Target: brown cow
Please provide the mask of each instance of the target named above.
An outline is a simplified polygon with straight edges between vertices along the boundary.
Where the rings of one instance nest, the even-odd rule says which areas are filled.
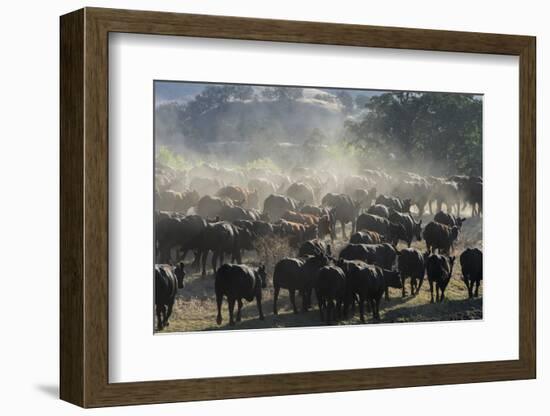
[[[332,222],[328,215],[318,216],[312,214],[308,214],[300,213],[292,211],[286,211],[281,218],[287,221],[298,223],[309,227],[313,226],[317,226],[318,236],[321,239],[328,235],[333,241],[334,237],[334,231]]]
[[[251,191],[241,187],[235,186],[226,186],[218,190],[216,196],[223,198],[227,198],[231,200],[234,204],[246,208],[250,208],[254,209],[258,208],[259,199],[257,190]]]

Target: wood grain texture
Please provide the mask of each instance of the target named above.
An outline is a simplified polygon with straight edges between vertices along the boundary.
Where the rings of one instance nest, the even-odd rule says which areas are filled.
[[[61,397],[82,407],[89,407],[309,393],[533,378],[536,374],[535,294],[536,202],[535,187],[535,38],[521,36],[334,24],[90,8],[86,8],[61,18],[61,341]],[[108,383],[108,32],[117,32],[354,46],[515,55],[520,57],[520,262],[519,278],[520,292],[520,355],[519,360],[471,363],[284,374],[128,383]]]
[[[84,191],[83,182],[84,160],[83,156],[84,102],[84,80],[83,76],[84,62],[84,11],[78,11],[61,19],[60,26],[60,200],[60,398],[79,405],[84,405],[83,380],[85,369],[83,360],[84,340],[84,327],[83,306],[84,302],[83,279],[84,232],[83,225],[83,203]]]

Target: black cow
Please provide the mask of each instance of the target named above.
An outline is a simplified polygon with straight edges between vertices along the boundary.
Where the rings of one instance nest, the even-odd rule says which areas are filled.
[[[348,260],[362,260],[369,264],[379,266],[385,269],[392,270],[397,255],[396,249],[390,244],[384,243],[382,244],[348,244],[340,253],[340,258]],[[385,299],[389,301],[389,292],[386,288]]]
[[[367,213],[379,216],[385,218],[389,218],[390,213],[388,207],[384,205],[380,204],[377,204],[370,206],[367,211]]]
[[[364,306],[365,300],[370,305],[374,319],[380,319],[379,310],[379,305],[383,294],[387,292],[388,287],[402,288],[401,278],[400,280],[399,272],[387,270],[377,266],[369,265],[361,269],[354,271],[350,276],[347,282],[349,286],[349,291],[354,295],[359,296],[359,305],[361,322],[365,323],[364,312]]]
[[[405,231],[405,241],[409,248],[414,237],[418,241],[422,241],[422,220],[415,221],[410,213],[401,213],[396,211],[392,211],[388,220],[393,223],[400,224],[404,227]]]
[[[222,322],[221,307],[224,295],[227,299],[230,319],[229,323],[232,327],[235,323],[233,316],[235,301],[237,302],[238,306],[236,321],[240,322],[241,318],[242,298],[250,302],[255,298],[256,300],[260,320],[264,319],[262,308],[262,288],[266,288],[266,275],[265,266],[254,268],[244,265],[236,264],[232,265],[224,264],[216,271],[215,284],[215,288],[217,307],[217,316],[216,321],[219,326]]]
[[[185,274],[182,263],[180,263],[180,270],[178,273],[178,277],[175,276],[171,266],[164,264],[156,264],[155,267],[154,282],[155,304],[157,320],[157,330],[160,331],[165,327],[169,325],[168,321],[171,315],[178,288],[182,288]]]
[[[423,232],[423,236],[426,242],[427,250],[431,253],[438,249],[440,253],[450,254],[451,250],[453,247],[454,243],[458,237],[458,227],[455,226],[451,227],[433,221],[427,224]]]
[[[171,249],[178,247],[183,251],[183,255],[181,259],[183,260],[188,250],[198,249],[200,237],[206,225],[206,221],[198,215],[180,215],[176,213],[155,212],[155,236],[157,251],[157,262],[162,263],[168,263],[170,260],[170,255]],[[193,265],[198,266],[200,258],[196,257]]]
[[[483,255],[481,250],[477,248],[466,248],[460,256],[460,261],[462,270],[463,278],[468,290],[469,298],[478,297],[480,282],[483,278],[483,269],[482,265],[483,261],[482,259]],[[475,285],[475,293],[474,290],[474,283]]]
[[[460,230],[464,221],[466,221],[466,218],[461,218],[460,216],[456,216],[452,214],[443,212],[444,211],[439,211],[439,212],[435,214],[434,219],[435,222],[446,225],[450,227],[454,227],[455,226]]]
[[[206,276],[206,264],[208,252],[212,250],[212,268],[214,273],[217,269],[218,259],[220,264],[224,264],[224,258],[225,254],[230,254],[233,260],[240,264],[241,260],[241,243],[244,233],[243,229],[226,222],[216,222],[207,224],[201,235],[200,251],[202,258],[202,277]]]
[[[410,277],[410,281],[411,295],[415,295],[419,293],[424,279],[426,267],[426,263],[429,253],[427,252],[423,254],[418,250],[411,248],[407,248],[397,252],[398,257],[397,262],[402,282],[402,296],[405,297],[406,293],[405,282],[406,278]]]
[[[363,213],[357,219],[357,231],[361,231],[365,230],[377,232],[384,237],[385,241],[390,242],[396,245],[399,240],[406,241],[407,239],[407,233],[402,224],[392,222],[386,218],[381,217],[376,215]]]
[[[434,303],[433,289],[434,283],[436,286],[436,302],[442,302],[444,299],[444,292],[451,278],[455,259],[454,256],[448,258],[438,254],[432,254],[428,257],[426,266],[428,279],[430,284],[431,303]]]
[[[360,202],[353,201],[349,195],[343,194],[337,194],[329,193],[323,197],[321,204],[332,207],[331,214],[334,222],[340,222],[342,229],[342,235],[344,239],[347,239],[345,230],[345,226],[347,223],[351,223],[352,233],[356,231],[356,220],[360,207]]]
[[[337,261],[336,265],[344,271],[346,277],[346,281],[349,282],[350,276],[356,271],[367,267],[367,263],[363,261],[359,260],[346,260],[341,258]],[[351,288],[349,284],[346,284],[346,292],[344,302],[344,307],[343,314],[346,319],[348,315],[349,306],[353,307],[352,308],[352,316],[355,312],[356,297]],[[370,312],[370,307],[367,302],[367,312]]]
[[[346,277],[343,270],[336,266],[324,266],[319,271],[315,291],[318,302],[321,321],[326,321],[327,324],[336,319],[341,317],[343,303],[346,292]]]
[[[331,250],[331,246],[326,244],[322,240],[316,239],[312,239],[314,240],[309,240],[302,243],[299,249],[298,257],[312,256],[320,254],[324,254],[330,257],[332,254]]]
[[[274,294],[273,301],[273,309],[274,315],[278,315],[277,306],[277,302],[279,294],[281,288],[288,290],[290,299],[294,313],[298,313],[295,300],[295,291],[298,290],[302,297],[302,307],[303,311],[307,311],[311,303],[311,291],[315,286],[319,269],[328,264],[329,258],[323,254],[319,254],[305,259],[291,258],[283,258],[275,265],[273,277]]]
[[[411,203],[412,203],[411,199],[405,199],[403,200],[397,197],[388,196],[381,194],[377,198],[375,202],[377,204],[385,205],[386,207],[391,208],[395,210],[400,212],[407,213],[410,211]]]

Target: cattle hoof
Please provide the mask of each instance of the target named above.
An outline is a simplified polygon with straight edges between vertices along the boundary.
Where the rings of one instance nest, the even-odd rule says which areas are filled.
[[[230,323],[230,326],[235,326],[235,322],[234,321],[230,321],[229,325]]]
[[[236,322],[241,322],[241,317],[237,317]]]
[[[265,315],[261,315],[260,314],[259,319],[263,321],[265,319],[264,316]]]
[[[217,324],[220,325],[222,322],[222,317],[220,316],[219,315],[216,319]]]
[[[169,326],[169,322],[166,322],[165,325],[167,328]]]

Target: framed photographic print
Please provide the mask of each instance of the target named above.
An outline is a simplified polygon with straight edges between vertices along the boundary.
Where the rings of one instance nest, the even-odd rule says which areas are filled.
[[[91,407],[522,379],[536,377],[535,276],[535,37],[90,8],[86,8],[61,17],[61,398],[84,407]]]

